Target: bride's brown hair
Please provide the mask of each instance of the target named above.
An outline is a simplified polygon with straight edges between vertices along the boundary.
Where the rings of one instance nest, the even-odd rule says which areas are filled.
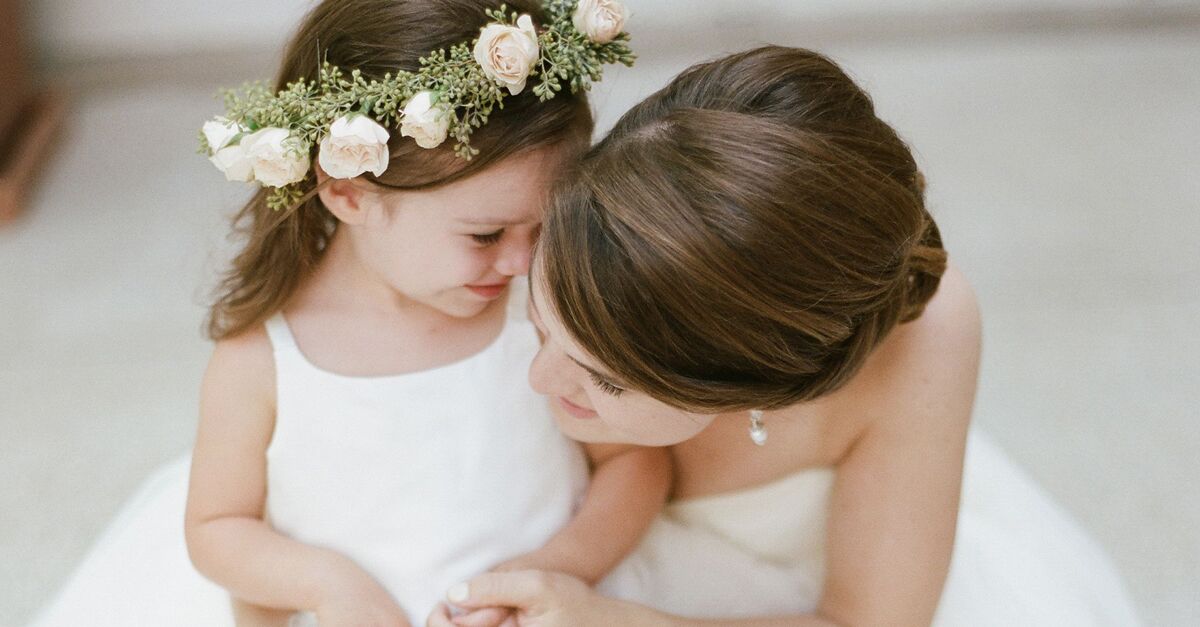
[[[287,47],[274,85],[277,90],[298,79],[315,80],[323,60],[348,71],[358,68],[369,81],[399,70],[418,71],[420,57],[474,39],[489,20],[484,11],[506,5],[512,11],[530,15],[537,25],[544,20],[541,0],[324,0],[308,14]],[[260,190],[234,218],[235,230],[246,242],[220,283],[207,320],[207,334],[214,339],[228,338],[260,324],[283,306],[319,260],[336,226],[336,220],[315,195],[287,211],[273,211],[267,205],[267,192]],[[571,159],[587,148],[593,129],[593,120],[586,95],[563,92],[548,102],[540,102],[529,88],[517,96],[505,98],[503,109],[492,112],[486,125],[472,133],[471,145],[481,152],[469,162],[454,155],[452,140],[433,150],[419,148],[411,138],[402,138],[397,130],[391,129],[390,166],[380,178],[367,174],[363,178],[383,188],[412,190],[431,188],[468,177],[510,156],[536,148],[562,144],[564,159]]]
[[[558,189],[544,227],[538,269],[549,289],[551,305],[575,340],[627,384],[675,407],[710,412],[752,408],[778,408],[825,395],[847,382],[895,325],[917,318],[937,288],[947,260],[939,232],[923,203],[924,182],[910,151],[894,130],[876,116],[871,100],[837,65],[814,51],[767,46],[693,67],[627,113]]]

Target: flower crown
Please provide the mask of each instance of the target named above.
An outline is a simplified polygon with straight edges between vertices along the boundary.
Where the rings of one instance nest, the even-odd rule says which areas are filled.
[[[619,0],[542,0],[548,24],[539,34],[530,16],[510,13],[505,5],[485,13],[493,21],[482,28],[478,39],[434,52],[419,60],[420,70],[389,73],[380,80],[366,80],[358,69],[347,75],[340,69],[325,62],[316,81],[295,81],[276,94],[260,82],[224,92],[226,114],[206,123],[200,134],[201,151],[230,181],[257,182],[272,189],[267,201],[272,209],[290,208],[306,195],[301,183],[310,176],[310,147],[319,145],[318,162],[332,178],[349,179],[369,171],[378,177],[387,169],[390,157],[388,128],[399,124],[400,135],[413,138],[419,146],[432,150],[453,136],[457,155],[468,160],[479,151],[470,146],[471,132],[485,124],[507,95],[521,94],[530,78],[537,79],[531,90],[543,102],[551,99],[566,85],[573,94],[601,79],[603,65],[618,62],[630,67],[635,59],[623,29],[628,13]]]

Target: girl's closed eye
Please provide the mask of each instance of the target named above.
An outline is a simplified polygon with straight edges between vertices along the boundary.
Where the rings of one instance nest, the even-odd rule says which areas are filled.
[[[502,237],[505,231],[504,229],[500,229],[494,232],[485,234],[471,234],[471,238],[477,243],[485,246],[497,243]]]
[[[602,391],[613,396],[619,397],[624,390],[606,381],[594,373],[588,373],[594,385]]]

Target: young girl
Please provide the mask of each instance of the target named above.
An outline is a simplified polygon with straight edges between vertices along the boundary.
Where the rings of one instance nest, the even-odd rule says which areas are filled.
[[[507,1],[512,13],[487,0],[326,0],[310,13],[287,49],[274,91],[259,87],[229,95],[227,116],[205,125],[204,147],[227,177],[264,185],[237,217],[247,241],[220,287],[207,330],[217,343],[202,386],[200,423],[192,460],[185,523],[187,548],[196,569],[234,597],[237,624],[313,623],[326,627],[422,625],[447,585],[490,568],[535,568],[565,572],[595,583],[632,550],[666,497],[670,475],[665,451],[643,448],[590,448],[593,482],[581,451],[557,432],[544,400],[525,385],[524,373],[536,349],[536,336],[520,305],[507,303],[513,279],[526,273],[548,184],[589,142],[593,123],[583,89],[605,62],[631,61],[617,4]],[[212,624],[219,613],[182,610],[170,624]],[[145,604],[161,603],[156,582],[142,582]],[[148,624],[136,610],[112,619],[122,624]],[[495,624],[505,617],[498,609],[474,617]]]

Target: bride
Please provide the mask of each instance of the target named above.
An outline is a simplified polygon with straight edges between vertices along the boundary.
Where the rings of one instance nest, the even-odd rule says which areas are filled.
[[[609,599],[566,576],[533,572],[485,574],[448,591],[448,602],[466,609],[496,605],[517,607],[520,625],[552,626],[621,625],[727,625],[1136,625],[1134,611],[1108,559],[1067,516],[988,442],[968,430],[980,355],[980,318],[972,288],[946,257],[938,229],[923,204],[923,179],[906,144],[874,114],[871,100],[837,66],[817,53],[769,46],[694,67],[627,113],[557,194],[547,219],[531,279],[531,308],[543,342],[530,374],[532,385],[558,403],[560,428],[577,440],[671,446],[678,476],[673,501],[636,554],[606,584],[609,592],[644,599],[646,606]],[[446,609],[430,625],[472,625],[473,616]]]

